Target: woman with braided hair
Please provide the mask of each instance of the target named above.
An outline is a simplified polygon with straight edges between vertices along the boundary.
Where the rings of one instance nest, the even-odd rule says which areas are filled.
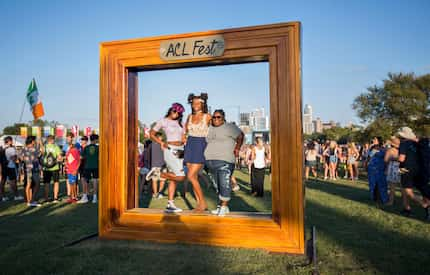
[[[208,133],[211,117],[208,113],[207,101],[208,97],[207,93],[202,93],[198,96],[191,93],[188,97],[188,102],[191,106],[192,110],[192,114],[189,115],[186,122],[185,129],[187,137],[185,148],[184,164],[185,162],[188,170],[187,177],[190,182],[191,182],[197,202],[197,207],[193,210],[196,212],[204,212],[207,208],[203,193],[198,180],[198,174],[205,162],[204,152],[207,144],[206,139]]]

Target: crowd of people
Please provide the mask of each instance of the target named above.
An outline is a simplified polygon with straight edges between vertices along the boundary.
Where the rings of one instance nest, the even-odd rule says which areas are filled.
[[[340,145],[333,141],[328,141],[322,144],[316,141],[307,142],[304,149],[305,161],[305,179],[309,178],[310,173],[317,179],[318,170],[322,170],[324,180],[336,180],[340,177],[354,181],[358,179],[359,173],[359,165],[366,172],[371,198],[379,204],[388,205],[394,205],[396,187],[401,187],[402,201],[403,208],[402,213],[408,217],[411,213],[411,201],[415,202],[424,209],[426,219],[430,219],[429,209],[430,205],[430,151],[429,138],[418,138],[410,127],[401,127],[397,133],[388,140],[384,141],[381,137],[374,137],[371,142],[361,145],[351,142],[345,145]],[[421,195],[421,199],[415,195],[414,187]]]
[[[270,154],[260,137],[256,137],[256,144],[252,146],[243,146],[244,134],[235,124],[226,121],[225,112],[221,109],[216,109],[212,115],[208,113],[207,101],[208,95],[204,93],[198,95],[190,94],[187,101],[191,106],[191,114],[183,121],[183,115],[185,108],[179,103],[173,103],[168,109],[164,117],[157,121],[150,131],[150,138],[139,158],[140,177],[142,182],[146,179],[152,183],[152,190],[153,198],[159,198],[163,197],[162,191],[167,180],[168,182],[168,200],[165,212],[176,213],[183,211],[174,204],[177,183],[186,181],[191,183],[197,204],[193,210],[195,212],[207,212],[207,203],[199,180],[204,172],[209,176],[218,198],[217,208],[210,212],[215,215],[224,216],[230,212],[228,205],[234,191],[240,189],[233,174],[234,170],[244,164],[249,168],[251,183],[251,195],[261,198],[264,194],[264,179],[266,168],[270,162]]]
[[[80,137],[80,142],[76,142],[73,133],[68,133],[65,146],[60,146],[55,143],[55,137],[51,135],[44,139],[28,136],[25,141],[25,146],[21,148],[14,147],[14,139],[10,136],[4,137],[4,148],[0,148],[0,176],[0,201],[8,201],[9,197],[5,193],[5,185],[8,183],[13,194],[13,200],[18,201],[24,200],[28,207],[36,207],[41,206],[41,200],[38,196],[38,192],[42,182],[44,185],[44,196],[43,203],[58,203],[60,199],[60,176],[66,177],[66,183],[67,197],[63,198],[69,203],[85,203],[89,202],[89,183],[92,183],[93,189],[92,202],[97,204],[98,168],[98,157],[99,153],[98,144],[98,135],[94,134],[90,136],[90,144],[87,136]],[[24,197],[19,194],[17,186],[18,182],[22,182],[24,190]],[[79,181],[82,187],[81,196],[79,200]],[[52,194],[51,191],[51,182],[53,182]]]

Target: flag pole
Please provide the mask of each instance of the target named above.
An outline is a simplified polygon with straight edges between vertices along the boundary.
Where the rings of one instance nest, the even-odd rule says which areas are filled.
[[[25,98],[22,108],[21,115],[20,113],[19,123],[22,123],[22,119],[24,111],[25,106],[27,99],[28,98]]]

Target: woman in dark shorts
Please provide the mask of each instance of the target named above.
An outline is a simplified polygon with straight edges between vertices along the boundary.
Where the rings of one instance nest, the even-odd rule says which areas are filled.
[[[191,93],[188,97],[188,101],[192,108],[192,114],[188,116],[185,128],[186,129],[187,139],[185,149],[184,163],[186,163],[187,169],[187,179],[191,182],[197,202],[197,207],[193,210],[196,212],[201,212],[205,211],[207,207],[201,187],[198,180],[198,174],[205,162],[204,152],[207,144],[206,142],[206,138],[208,134],[209,124],[211,120],[210,114],[208,114],[207,101],[208,97],[206,93],[202,93],[199,97]]]

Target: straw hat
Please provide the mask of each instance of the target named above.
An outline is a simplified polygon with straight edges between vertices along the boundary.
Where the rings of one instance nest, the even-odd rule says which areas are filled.
[[[410,140],[416,139],[416,135],[414,133],[411,128],[407,127],[401,127],[398,132],[397,134],[401,137],[402,137],[406,139],[412,139]]]

